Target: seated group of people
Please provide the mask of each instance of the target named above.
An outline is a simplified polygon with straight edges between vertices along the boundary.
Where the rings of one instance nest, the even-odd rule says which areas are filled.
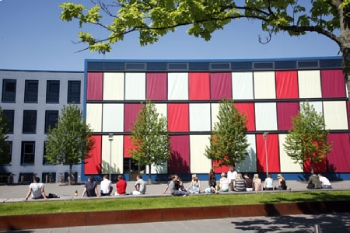
[[[311,176],[309,178],[307,186],[308,189],[332,189],[332,186],[329,180],[321,174],[315,175],[317,174],[311,174]]]

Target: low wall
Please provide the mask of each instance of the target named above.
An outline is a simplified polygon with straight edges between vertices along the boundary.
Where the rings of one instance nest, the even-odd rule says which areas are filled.
[[[113,224],[141,223],[148,222],[177,221],[199,219],[210,219],[236,217],[263,216],[277,216],[286,215],[330,213],[341,212],[349,212],[350,208],[350,201],[331,201],[327,202],[288,203],[268,204],[240,205],[225,206],[207,207],[175,208],[154,209],[134,210],[121,210],[94,212],[57,213],[51,214],[24,215],[0,216],[0,231],[11,230],[37,229],[44,228],[53,228]]]

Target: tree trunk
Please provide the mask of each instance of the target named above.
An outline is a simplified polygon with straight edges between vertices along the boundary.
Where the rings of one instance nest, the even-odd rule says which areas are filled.
[[[346,84],[348,93],[347,92],[347,97],[349,100],[350,94],[350,48],[349,46],[349,48],[343,48],[342,51],[343,71]],[[350,46],[350,41],[347,44]],[[349,39],[350,40],[350,37]]]
[[[149,170],[148,175],[148,183],[151,184],[152,183],[151,170],[151,164],[148,164],[149,169],[147,170]]]
[[[70,185],[71,185],[72,171],[72,166],[74,165],[70,164],[69,167],[70,167],[69,170],[68,183]]]

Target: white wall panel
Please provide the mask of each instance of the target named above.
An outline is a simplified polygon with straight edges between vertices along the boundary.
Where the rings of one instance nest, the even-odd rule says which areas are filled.
[[[102,167],[101,172],[105,174],[108,174],[109,170],[108,171],[110,163],[111,165],[111,174],[122,174],[123,172],[123,136],[115,135],[113,136],[113,140],[111,143],[109,140],[109,136],[107,135],[103,135],[102,138]]]
[[[264,130],[277,130],[277,118],[276,107],[276,103],[255,103],[255,112],[256,118],[255,116],[256,122],[256,129],[257,131]]]
[[[236,164],[236,170],[239,172],[245,173],[248,172],[257,172],[257,168],[256,149],[256,144],[255,135],[247,135],[247,140],[249,144],[249,145],[246,151],[247,151],[248,155],[242,163],[240,163]]]
[[[216,123],[220,122],[219,121],[217,117],[218,116],[219,108],[219,104],[217,103],[212,103],[211,106],[211,126],[213,131],[215,124]]]
[[[188,73],[168,73],[168,100],[188,100]]]
[[[103,100],[124,100],[124,73],[104,73],[103,84]]]
[[[254,87],[255,99],[275,99],[276,97],[276,93],[275,88],[276,90],[275,79],[275,72],[267,71],[265,72],[255,72],[253,73],[254,77]]]
[[[146,82],[145,73],[125,73],[125,100],[145,100],[145,93],[146,89],[145,82]]]
[[[320,71],[316,70],[312,70],[310,71],[298,71],[299,94],[299,98],[321,98],[321,90],[320,75]]]
[[[208,103],[200,103],[198,104],[190,104],[190,131],[210,131],[211,126],[210,123],[210,116],[211,118],[210,109],[210,104]]]
[[[163,115],[163,118],[164,116],[167,120],[167,104],[155,104],[156,109],[159,114],[159,116]]]
[[[165,174],[169,173],[167,171],[168,163],[166,162],[162,165],[157,166],[153,164],[151,166],[151,173],[154,174]],[[148,173],[149,169],[148,166],[146,166],[145,173],[147,176],[148,178]]]
[[[88,102],[86,109],[86,122],[91,128],[93,132],[101,132],[102,126],[102,104],[89,104]]]
[[[252,72],[233,72],[232,75],[232,91],[233,99],[252,99],[254,98],[253,93],[253,76]]]
[[[287,136],[286,134],[280,134],[278,135],[279,139],[279,148],[280,160],[280,164],[281,172],[303,172],[303,169],[300,164],[295,164],[293,160],[289,157],[285,151],[283,144],[284,144]]]
[[[212,167],[212,163],[210,159],[209,159],[204,155],[206,146],[209,146],[209,135],[190,135],[190,167],[191,173],[208,173],[208,172]]]
[[[316,112],[318,112],[319,114],[323,114],[323,103],[320,101],[310,101],[309,104],[311,107],[312,105]],[[301,108],[301,104],[304,102],[300,102],[300,110]]]
[[[123,132],[124,128],[124,105],[122,104],[104,104],[103,107],[103,132]]]
[[[325,121],[326,129],[335,130],[340,129],[338,130],[344,129],[344,130],[348,129],[347,113],[346,102],[347,101],[325,101],[323,102],[324,108],[324,117]]]

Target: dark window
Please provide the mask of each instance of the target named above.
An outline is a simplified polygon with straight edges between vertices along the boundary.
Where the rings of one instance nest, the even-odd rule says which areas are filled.
[[[67,103],[71,103],[80,104],[81,85],[81,81],[68,81],[68,96]]]
[[[37,103],[38,101],[38,80],[26,80],[25,83],[25,91],[24,102],[27,103]]]
[[[3,80],[2,93],[2,102],[15,102],[16,94],[16,80],[12,79],[5,79]]]
[[[21,165],[30,164],[34,164],[35,158],[35,142],[33,141],[24,141],[22,142],[21,153]]]
[[[9,164],[13,163],[12,162],[12,141],[8,141],[8,144],[10,148],[9,147],[9,151],[10,157],[8,165]]]
[[[56,110],[47,110],[45,113],[45,132],[46,134],[49,130],[49,128],[53,129],[55,126],[58,120],[58,111]]]
[[[9,133],[8,131],[8,133],[12,134],[14,129],[14,112],[15,114],[14,110],[3,110],[5,117],[8,122]]]
[[[22,132],[25,133],[36,133],[37,115],[37,111],[35,110],[24,110],[23,115],[23,125]]]
[[[59,97],[60,85],[60,81],[58,80],[47,80],[46,98],[46,103],[59,103]]]

